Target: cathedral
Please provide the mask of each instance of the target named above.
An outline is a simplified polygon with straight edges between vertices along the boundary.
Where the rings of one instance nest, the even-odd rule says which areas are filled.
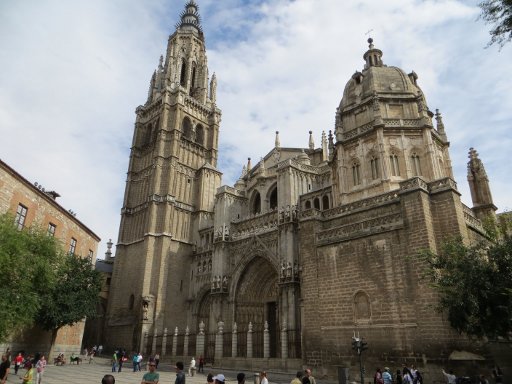
[[[419,85],[418,75],[384,63],[383,54],[369,38],[361,70],[349,75],[331,132],[323,133],[318,147],[311,132],[307,148],[282,147],[276,131],[275,144],[256,164],[249,159],[234,186],[222,185],[217,162],[221,114],[216,98],[217,78],[209,75],[205,38],[195,0],[189,0],[152,77],[146,102],[136,109],[136,117],[105,326],[105,346],[187,359],[201,356],[218,366],[256,368],[255,361],[263,368],[285,369],[306,364],[330,372],[355,358],[350,346],[353,335],[361,335],[369,345],[368,356],[391,359],[419,356],[432,359],[445,358],[455,349],[472,349],[466,340],[451,329],[447,320],[433,309],[438,299],[421,278],[424,266],[417,254],[426,248],[435,252],[448,237],[459,236],[469,243],[483,236],[482,218],[496,214],[486,173],[475,149],[469,151],[468,175],[474,207],[463,205],[453,176],[448,137],[439,111],[432,112]]]

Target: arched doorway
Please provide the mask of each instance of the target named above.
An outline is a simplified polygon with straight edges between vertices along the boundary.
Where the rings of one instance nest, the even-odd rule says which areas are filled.
[[[257,256],[248,263],[241,276],[238,282],[235,297],[234,317],[238,327],[238,332],[247,333],[249,321],[253,326],[253,357],[263,357],[263,335],[265,322],[268,322],[268,326],[270,339],[270,357],[276,357],[279,346],[278,329],[279,322],[278,313],[278,274],[276,270],[269,261],[262,257]]]
[[[210,328],[210,323],[214,327],[215,320],[212,317],[212,297],[208,291],[204,296],[199,307],[198,316],[198,323],[199,325],[202,321],[205,325],[204,329],[205,335],[205,353],[204,358],[206,363],[210,363],[213,362],[215,351],[215,330]]]

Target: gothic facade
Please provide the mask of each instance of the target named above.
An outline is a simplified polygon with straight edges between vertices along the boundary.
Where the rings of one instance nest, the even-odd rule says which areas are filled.
[[[189,0],[174,33],[170,36],[166,53],[152,77],[146,104],[138,106],[106,321],[105,346],[176,355],[201,355],[228,365],[229,359],[267,358],[277,367],[286,365],[285,360],[294,359],[328,370],[352,357],[351,338],[356,331],[365,337],[374,356],[446,355],[455,347],[470,348],[432,308],[436,301],[434,293],[421,282],[422,263],[416,256],[422,249],[436,250],[448,236],[460,236],[469,242],[483,235],[480,219],[495,212],[485,170],[475,151],[471,149],[467,172],[475,205],[472,209],[462,204],[453,176],[447,137],[440,112],[431,113],[415,74],[384,64],[381,53],[370,38],[364,66],[349,79],[338,108],[333,132],[322,134],[320,146],[316,148],[311,131],[306,148],[282,148],[277,131],[275,146],[253,167],[250,158],[235,186],[221,186],[221,173],[217,168],[218,141],[221,112],[216,104],[216,76],[209,77],[204,37],[196,3]]]

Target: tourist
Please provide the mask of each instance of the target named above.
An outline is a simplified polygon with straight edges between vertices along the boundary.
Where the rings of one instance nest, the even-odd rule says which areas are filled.
[[[4,384],[6,383],[10,368],[10,362],[8,359],[6,354],[5,354],[1,356],[0,371],[0,384]]]
[[[176,375],[175,384],[185,384],[185,375],[183,372],[184,366],[183,362],[180,361],[176,363]]]
[[[140,373],[141,369],[141,366],[143,358],[142,354],[141,353],[140,351],[137,356],[137,369]]]
[[[496,384],[504,383],[503,382],[503,376],[502,371],[499,366],[497,366],[493,369],[492,374],[492,375]]]
[[[200,355],[199,360],[199,367],[198,372],[200,373],[204,373],[204,359],[202,355]]]
[[[489,384],[489,382],[482,373],[480,376],[479,374],[478,384]]]
[[[118,359],[118,354],[117,356],[118,351],[115,351],[112,356],[112,372],[116,372],[116,370]]]
[[[404,365],[402,372],[402,380],[403,384],[413,384],[413,380],[412,375],[409,369],[409,368]],[[454,383],[449,383],[452,384],[456,384]]]
[[[303,375],[302,371],[297,371],[296,376],[290,383],[291,384],[300,384],[302,383],[302,379]]]
[[[102,378],[102,380],[101,384],[115,384],[115,379],[113,375],[107,374]]]
[[[158,384],[159,378],[159,373],[155,372],[156,368],[156,363],[151,361],[148,365],[149,371],[144,374],[142,379],[141,384]]]
[[[315,379],[312,375],[312,373],[311,369],[307,368],[304,372],[305,372],[304,378],[308,377],[307,378],[309,383],[312,384],[316,384],[316,380]]]
[[[210,373],[209,372],[206,379],[207,383],[208,384],[212,384],[214,382],[213,377],[214,376]]]
[[[118,355],[118,373],[122,371],[122,369],[123,365],[126,360],[125,351],[123,350],[119,350]]]
[[[260,378],[260,384],[268,384],[267,373],[265,371],[261,371],[259,376]]]
[[[158,352],[157,352],[154,357],[154,360],[156,365],[156,369],[158,369],[159,362],[160,360],[160,356]]]
[[[36,384],[41,384],[44,373],[47,363],[47,362],[44,355],[42,355],[36,364]]]
[[[10,361],[11,361],[11,351],[9,347],[6,350],[5,355],[7,360]]]
[[[17,375],[20,367],[23,362],[23,357],[21,351],[15,358],[15,375]]]
[[[383,374],[382,372],[382,377],[384,384],[392,384],[393,381],[392,376],[389,371],[390,369],[387,367],[385,367],[384,370]]]
[[[96,353],[96,350],[93,349],[89,355],[89,364],[93,363],[94,361],[94,357]]]
[[[99,345],[98,350],[98,356],[99,356],[101,355],[103,350],[103,346],[101,345]]]
[[[377,368],[375,373],[374,376],[374,381],[373,379],[374,384],[384,384],[383,378],[382,377],[382,373],[380,368]],[[413,383],[408,383],[411,384]]]
[[[243,373],[238,373],[237,376],[237,383],[240,384],[245,384],[245,374]]]
[[[402,377],[401,370],[398,369],[396,373],[396,384],[403,384],[403,379]]]
[[[31,362],[30,361],[25,364],[25,369],[26,367],[27,371],[23,377],[20,379],[24,380],[21,382],[24,384],[33,384],[33,371],[34,373],[33,367]]]
[[[189,376],[194,376],[196,368],[196,362],[194,357],[192,357],[189,368]]]
[[[217,375],[213,377],[214,383],[217,384],[224,384],[225,380],[225,376],[222,374],[217,374]]]
[[[134,372],[138,371],[137,370],[138,358],[138,353],[137,355],[134,351],[132,359],[133,371]]]
[[[446,373],[443,368],[442,372],[445,377],[446,377],[448,384],[456,384],[456,377],[451,369],[450,371],[449,369],[449,373]]]

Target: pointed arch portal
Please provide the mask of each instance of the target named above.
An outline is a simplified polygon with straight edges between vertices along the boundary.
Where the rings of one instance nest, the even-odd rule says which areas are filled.
[[[263,356],[263,333],[265,320],[269,324],[270,347],[270,357],[276,357],[278,345],[278,297],[279,293],[278,284],[278,274],[276,270],[269,261],[262,257],[257,256],[250,261],[245,268],[239,279],[235,295],[234,317],[240,331],[247,331],[249,322],[253,324],[254,335],[255,357],[259,355]]]

